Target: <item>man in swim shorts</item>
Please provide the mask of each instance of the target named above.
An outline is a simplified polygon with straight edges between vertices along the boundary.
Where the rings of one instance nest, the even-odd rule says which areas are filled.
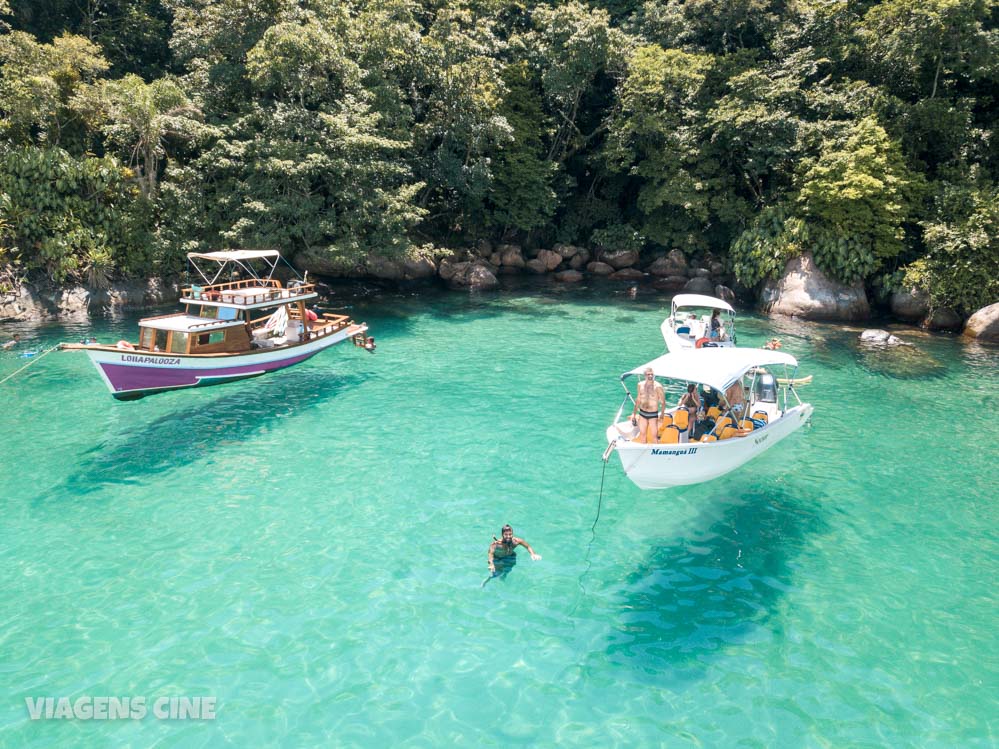
[[[2,348],[5,350],[9,349],[15,346],[19,343],[21,338],[19,333],[14,333],[12,340],[7,342],[2,345]]]
[[[639,382],[638,393],[631,418],[632,424],[638,426],[639,432],[636,442],[643,443],[656,443],[658,439],[658,425],[666,406],[664,391],[662,385],[655,381],[653,368],[647,368],[644,373],[645,377],[644,381]]]
[[[507,523],[501,530],[501,539],[495,539],[489,548],[488,557],[489,569],[493,576],[505,577],[516,563],[516,549],[517,545],[524,546],[528,551],[533,561],[541,560],[541,556],[535,553],[531,546],[525,540],[515,537],[511,526]]]

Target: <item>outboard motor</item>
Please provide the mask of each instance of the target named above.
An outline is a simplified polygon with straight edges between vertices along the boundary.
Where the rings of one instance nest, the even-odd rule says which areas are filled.
[[[757,377],[755,387],[754,400],[759,401],[777,403],[777,387],[776,378],[771,373],[760,373]]]

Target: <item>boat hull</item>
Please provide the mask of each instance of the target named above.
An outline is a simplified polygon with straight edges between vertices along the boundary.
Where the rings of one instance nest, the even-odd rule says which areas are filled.
[[[367,330],[365,325],[353,325],[342,330],[302,344],[274,349],[254,351],[244,354],[221,356],[191,356],[158,352],[101,348],[88,348],[86,352],[114,397],[120,400],[131,400],[155,393],[221,384],[257,376],[289,367],[306,360],[323,350]]]
[[[705,482],[729,473],[771,448],[805,424],[813,411],[811,404],[802,404],[786,411],[781,418],[743,437],[706,443],[698,442],[675,444],[642,444],[624,440],[619,430],[620,425],[611,425],[607,431],[608,442],[613,443],[627,477],[642,489],[662,489]]]

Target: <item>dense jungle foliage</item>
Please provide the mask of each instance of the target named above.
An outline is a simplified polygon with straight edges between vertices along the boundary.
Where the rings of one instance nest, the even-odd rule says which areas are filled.
[[[999,106],[999,0],[611,0],[547,4],[494,0],[87,0],[0,0],[0,263],[58,282],[173,273],[188,251],[235,247],[277,247],[290,256],[304,251],[342,263],[367,256],[436,253],[484,238],[540,246],[562,241],[606,249],[637,248],[653,254],[674,249],[722,260],[749,287],[779,272],[788,258],[810,249],[820,267],[841,280],[863,279],[876,293],[913,285],[929,290],[935,303],[968,311],[999,298],[999,146],[994,133]]]

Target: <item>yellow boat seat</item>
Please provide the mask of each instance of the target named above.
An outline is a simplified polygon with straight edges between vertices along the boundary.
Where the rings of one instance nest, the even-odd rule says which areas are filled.
[[[706,434],[702,436],[700,442],[710,442],[717,441],[718,438],[712,434]]]
[[[672,417],[668,414],[664,414],[658,433],[661,439],[664,432],[668,427],[672,426],[673,422]]]
[[[766,411],[761,410],[753,411],[752,418],[755,419],[762,420],[763,422],[768,423],[768,415]]]
[[[727,426],[719,433],[718,439],[723,440],[729,439],[734,437],[741,436],[741,431],[731,426]]]
[[[680,440],[680,431],[675,425],[670,425],[662,430],[660,433],[660,443],[669,444],[677,444]]]
[[[739,427],[744,430],[752,431],[755,427],[753,421],[749,419],[744,419],[739,423]]]
[[[723,429],[730,425],[734,424],[732,418],[727,416],[723,416],[717,420],[715,426],[714,431],[719,434]]]
[[[712,406],[707,410],[706,414],[706,418],[715,421],[720,417],[721,413],[720,409],[716,406]]]
[[[674,425],[681,431],[687,431],[689,424],[689,412],[685,409],[680,409],[675,411],[672,416]]]

